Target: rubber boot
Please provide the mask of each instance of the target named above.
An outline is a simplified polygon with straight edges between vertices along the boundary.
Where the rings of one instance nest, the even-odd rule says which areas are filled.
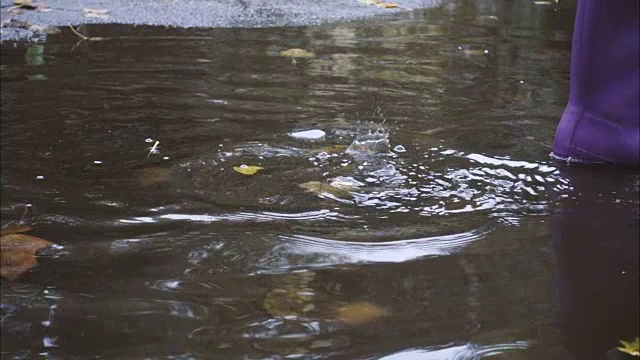
[[[569,101],[556,131],[553,155],[564,159],[588,162],[600,162],[633,165],[638,165],[640,158],[640,28],[639,0],[579,0],[572,43],[570,93]]]

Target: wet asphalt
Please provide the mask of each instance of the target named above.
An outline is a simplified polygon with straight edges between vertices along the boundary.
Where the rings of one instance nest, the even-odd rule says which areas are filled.
[[[384,8],[366,4],[358,0],[31,0],[35,4],[45,5],[44,11],[24,9],[9,11],[14,4],[14,0],[0,0],[2,25],[1,41],[37,41],[45,37],[44,28],[73,25],[114,23],[115,24],[148,25],[194,28],[248,28],[316,25],[328,22],[353,20],[375,16],[383,16],[399,12],[431,7],[439,4],[442,0],[385,0],[385,2],[398,4],[398,8]],[[107,14],[100,12],[88,15],[84,9],[108,10]]]

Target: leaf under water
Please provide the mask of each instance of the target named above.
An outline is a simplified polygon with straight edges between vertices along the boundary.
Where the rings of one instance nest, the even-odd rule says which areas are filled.
[[[338,315],[341,321],[351,325],[361,325],[372,321],[384,316],[388,316],[390,311],[377,305],[367,302],[358,302],[344,306],[343,306],[338,309]]]
[[[23,222],[14,222],[8,224],[1,229],[0,230],[0,236],[3,236],[13,234],[26,232],[32,229],[30,225]]]

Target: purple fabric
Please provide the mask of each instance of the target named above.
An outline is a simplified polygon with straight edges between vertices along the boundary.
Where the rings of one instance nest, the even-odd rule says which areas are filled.
[[[553,151],[555,155],[565,158],[576,158],[583,161],[616,163],[637,166],[640,162],[640,18],[639,0],[579,0],[572,44],[570,99],[557,129]]]

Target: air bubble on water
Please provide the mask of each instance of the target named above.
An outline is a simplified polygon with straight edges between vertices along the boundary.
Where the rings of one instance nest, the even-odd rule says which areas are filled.
[[[393,148],[393,150],[396,152],[406,152],[406,150],[403,145],[398,145]]]
[[[44,178],[44,176],[40,175],[38,175],[37,174],[36,179],[41,180],[45,179]]]
[[[331,156],[325,152],[321,152],[316,155],[316,156],[318,159],[323,160],[327,159]]]
[[[145,139],[145,142],[148,143],[152,143],[153,141],[153,139],[149,138]]]
[[[102,161],[98,160],[93,161],[94,164],[102,164]]]
[[[167,156],[165,156],[164,155],[163,160],[168,160],[171,158]]]
[[[487,49],[485,49],[484,52],[484,54],[489,54],[489,50]]]

